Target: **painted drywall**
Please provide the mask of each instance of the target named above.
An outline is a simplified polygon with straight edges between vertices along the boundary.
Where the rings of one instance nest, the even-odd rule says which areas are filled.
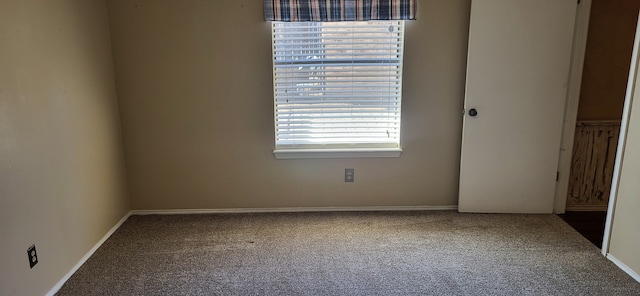
[[[640,184],[637,177],[640,176],[640,75],[637,75],[635,82],[635,92],[632,97],[628,127],[624,152],[621,159],[621,167],[615,205],[613,213],[613,221],[609,246],[609,253],[624,264],[633,270],[636,274],[640,274],[640,257],[637,252],[640,248],[640,216]]]
[[[106,3],[101,0],[2,0],[0,6],[0,295],[43,295],[68,273],[72,268],[129,210],[129,201],[125,189],[124,165]],[[33,244],[37,246],[39,262],[32,270],[28,267],[27,248]]]
[[[578,120],[621,120],[626,87],[637,17],[640,6],[640,0],[592,0],[591,12],[581,88],[578,115]]]
[[[403,206],[457,205],[462,114],[470,4],[469,0],[439,1],[420,1],[417,21],[406,23],[404,82],[401,144],[405,151],[400,158],[276,160],[272,153],[274,146],[271,47],[270,23],[263,20],[263,1],[129,0],[108,0],[130,190],[133,209],[316,207]],[[343,180],[345,168],[355,168],[355,182],[346,184]]]

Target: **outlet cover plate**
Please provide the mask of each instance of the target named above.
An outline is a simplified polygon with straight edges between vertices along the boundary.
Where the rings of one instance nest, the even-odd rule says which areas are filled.
[[[345,171],[345,182],[354,182],[355,175],[355,171],[354,168],[346,168]]]
[[[38,263],[38,259],[36,249],[35,244],[30,247],[29,247],[27,251],[30,267],[31,268],[32,268]]]

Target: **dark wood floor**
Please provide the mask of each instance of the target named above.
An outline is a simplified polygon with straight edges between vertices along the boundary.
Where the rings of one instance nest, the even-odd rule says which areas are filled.
[[[583,212],[585,211],[577,212],[571,212],[569,211],[564,214],[557,215],[560,217],[566,222],[599,248],[602,248],[602,243],[607,212],[603,211]]]

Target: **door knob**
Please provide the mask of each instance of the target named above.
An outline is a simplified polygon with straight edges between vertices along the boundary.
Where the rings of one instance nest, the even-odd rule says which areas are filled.
[[[476,109],[474,108],[473,108],[468,111],[470,112],[468,112],[471,117],[474,117],[478,115],[478,113]]]

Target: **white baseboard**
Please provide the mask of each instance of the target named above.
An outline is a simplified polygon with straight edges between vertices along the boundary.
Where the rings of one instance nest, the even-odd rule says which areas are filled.
[[[606,257],[607,258],[628,274],[634,279],[639,282],[640,282],[640,274],[639,274],[635,271],[619,260],[609,253]]]
[[[130,215],[160,215],[183,214],[206,214],[229,213],[273,213],[296,212],[351,212],[374,211],[427,211],[450,210],[458,210],[458,205],[451,205],[449,206],[396,206],[352,207],[297,207],[275,208],[239,208],[217,209],[174,209],[152,210],[132,210]]]
[[[93,247],[93,248],[88,251],[78,262],[63,278],[59,280],[53,288],[45,295],[48,296],[54,296],[60,289],[81,266],[86,262],[105,241],[124,223],[131,214],[131,212],[127,212],[125,216],[112,227]]]
[[[568,206],[566,207],[566,211],[604,211],[606,212],[608,208],[608,205],[583,205],[579,206]]]

